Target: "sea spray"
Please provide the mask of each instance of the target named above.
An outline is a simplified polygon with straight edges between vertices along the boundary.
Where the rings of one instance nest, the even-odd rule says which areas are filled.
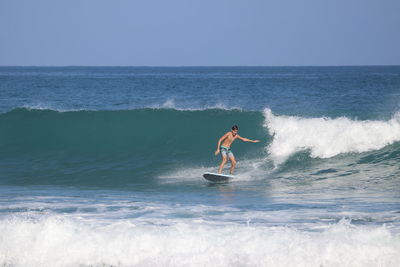
[[[380,149],[395,142],[400,140],[400,123],[398,119],[398,115],[387,121],[378,121],[368,120],[364,121],[354,120],[344,117],[334,118],[336,119],[322,117],[320,118],[305,118],[294,116],[280,116],[274,115],[270,109],[266,108],[264,111],[265,121],[264,125],[273,137],[272,143],[268,145],[267,150],[276,163],[282,163],[291,155],[302,150],[309,150],[311,157],[328,158],[336,156],[342,153],[360,153]]]

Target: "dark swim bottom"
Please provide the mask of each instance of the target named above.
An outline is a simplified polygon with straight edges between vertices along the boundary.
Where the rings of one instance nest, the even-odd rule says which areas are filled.
[[[221,155],[224,156],[232,157],[234,156],[230,148],[228,147],[222,146],[220,147]]]

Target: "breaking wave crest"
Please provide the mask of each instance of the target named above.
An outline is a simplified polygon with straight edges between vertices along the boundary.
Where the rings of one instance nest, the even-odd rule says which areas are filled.
[[[399,112],[388,121],[376,121],[368,120],[364,121],[352,120],[346,117],[333,118],[305,118],[294,116],[275,116],[270,109],[266,108],[264,111],[265,121],[264,125],[273,137],[272,143],[268,145],[267,150],[276,163],[280,163],[284,161],[290,156],[297,152],[304,150],[310,151],[311,157],[328,158],[336,156],[343,153],[361,153],[380,149],[397,141],[400,141],[400,127]]]

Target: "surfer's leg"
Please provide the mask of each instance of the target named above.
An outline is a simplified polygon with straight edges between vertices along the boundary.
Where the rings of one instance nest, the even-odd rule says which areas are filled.
[[[218,172],[219,173],[221,173],[223,168],[227,161],[227,157],[225,153],[225,156],[223,153],[222,157],[222,161],[219,167]]]
[[[236,164],[236,161],[234,156],[233,153],[230,153],[229,156],[229,158],[231,162],[230,174],[233,175]]]

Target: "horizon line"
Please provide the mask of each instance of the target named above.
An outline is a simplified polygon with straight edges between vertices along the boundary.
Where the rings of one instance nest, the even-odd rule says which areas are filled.
[[[190,68],[223,67],[383,67],[390,66],[395,67],[400,66],[400,64],[386,64],[388,65],[380,64],[366,64],[364,65],[0,65],[0,67],[126,67],[149,68]]]

